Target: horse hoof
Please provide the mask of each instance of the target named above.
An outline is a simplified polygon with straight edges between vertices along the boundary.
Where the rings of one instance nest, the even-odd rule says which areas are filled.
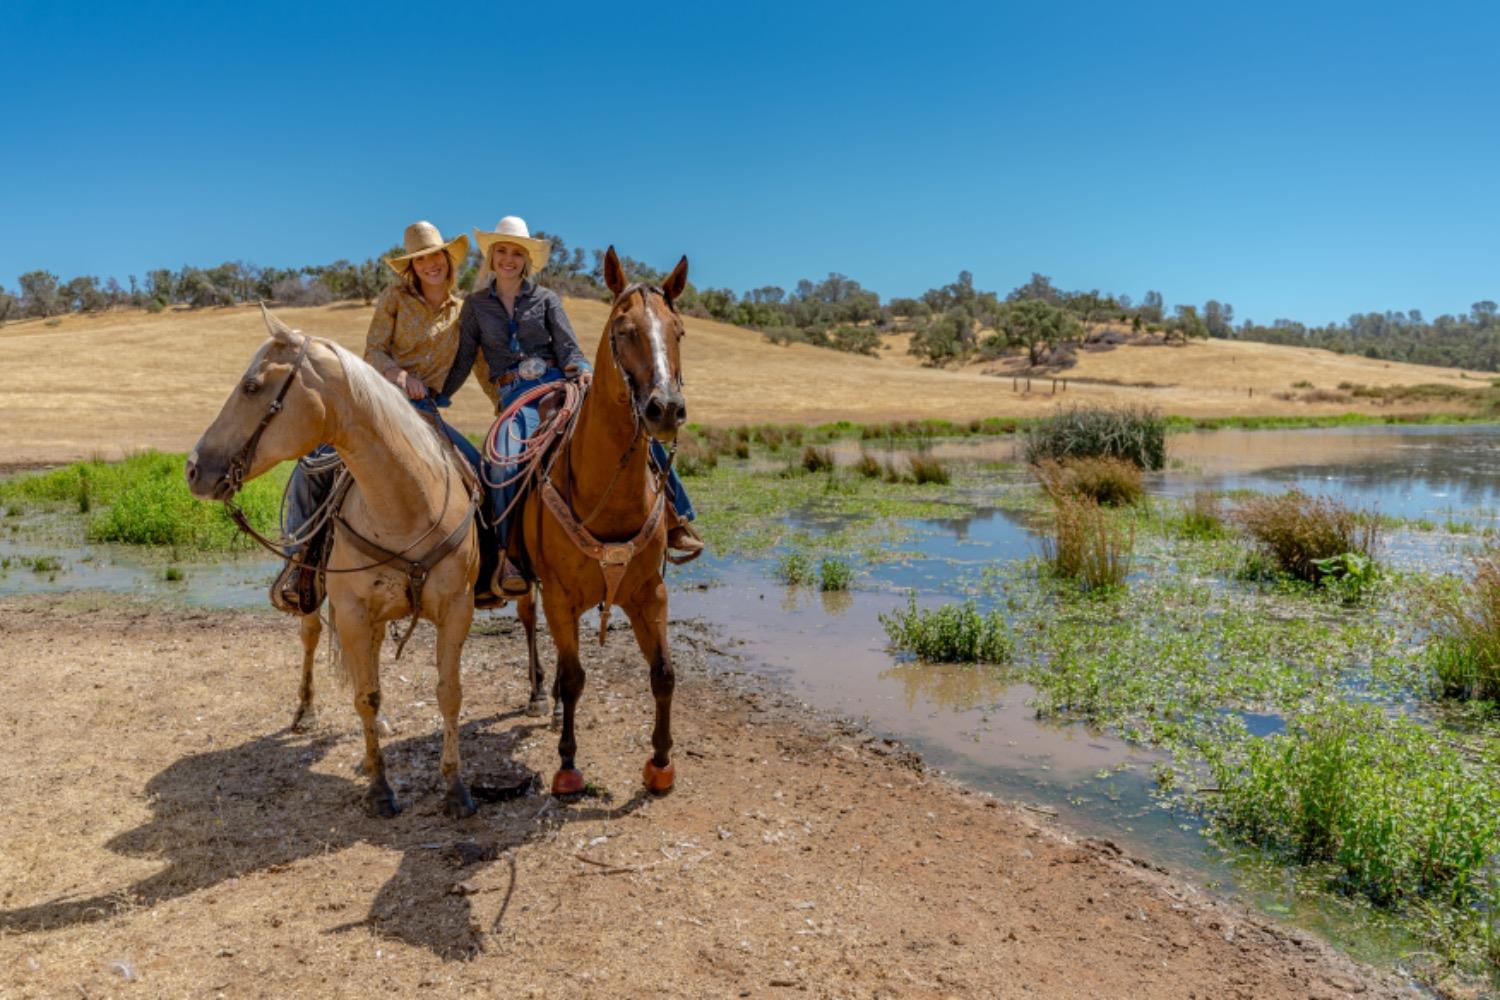
[[[552,784],[552,795],[557,796],[576,795],[582,793],[585,787],[585,781],[580,771],[574,768],[560,768],[554,776]]]
[[[542,717],[548,713],[548,699],[544,696],[540,698],[533,699],[529,702],[526,710],[526,714],[531,717]]]
[[[365,795],[365,807],[367,812],[374,817],[388,819],[398,815],[401,809],[389,787],[382,789],[373,788]]]
[[[473,816],[477,811],[477,807],[467,789],[462,782],[455,782],[446,793],[443,806],[445,815],[454,819],[463,819]]]
[[[309,706],[299,706],[290,725],[290,730],[295,733],[306,733],[315,727],[317,722],[317,710]]]
[[[652,794],[663,795],[671,791],[675,778],[674,765],[670,762],[663,767],[658,767],[652,758],[648,758],[643,773],[643,780],[646,787]]]

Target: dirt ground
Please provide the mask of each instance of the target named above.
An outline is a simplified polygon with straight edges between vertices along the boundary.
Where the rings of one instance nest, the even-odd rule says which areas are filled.
[[[466,649],[463,751],[470,785],[492,795],[475,818],[453,822],[441,816],[431,631],[424,625],[402,661],[384,666],[388,766],[405,811],[390,821],[359,812],[361,742],[349,697],[323,677],[321,723],[305,736],[286,731],[295,695],[293,624],[268,613],[183,611],[80,596],[0,600],[0,727],[7,759],[0,837],[0,994],[10,997],[580,996],[585,997],[1112,997],[1287,998],[1406,995],[1397,981],[1357,966],[1316,941],[1206,896],[1108,843],[1072,840],[1039,817],[950,785],[902,749],[809,713],[735,670],[735,660],[692,623],[675,624],[677,785],[670,797],[652,800],[638,790],[652,715],[644,669],[624,630],[585,655],[590,679],[580,711],[580,767],[604,795],[564,805],[543,792],[503,797],[535,773],[545,785],[556,763],[554,731],[524,714],[523,645],[510,617],[486,618]]]
[[[1005,365],[991,362],[949,371],[922,367],[895,337],[877,359],[800,345],[774,346],[757,332],[710,321],[688,320],[683,349],[689,420],[699,423],[877,421],[931,417],[964,420],[990,416],[1042,416],[1063,403],[1140,404],[1183,415],[1384,413],[1441,409],[1432,402],[1382,407],[1368,401],[1314,402],[1273,398],[1304,380],[1329,391],[1342,382],[1381,386],[1435,383],[1471,388],[1488,385],[1490,376],[1249,342],[1211,341],[1179,346],[1129,345],[1102,352],[1084,351],[1055,395],[1050,378],[1015,387]],[[0,325],[0,369],[8,375],[0,400],[0,465],[48,463],[98,456],[112,458],[144,446],[186,452],[211,421],[266,333],[257,307],[174,311],[152,315],[136,309]],[[362,352],[371,308],[342,304],[280,312],[293,325]],[[586,352],[592,357],[607,311],[603,303],[569,299],[565,305]],[[483,433],[493,416],[477,385],[460,391],[449,419],[465,431]]]

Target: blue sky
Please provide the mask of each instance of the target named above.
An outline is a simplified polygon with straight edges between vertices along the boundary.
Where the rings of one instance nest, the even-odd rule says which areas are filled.
[[[687,252],[695,284],[743,289],[842,272],[887,296],[916,294],[970,269],[979,287],[1005,292],[1040,270],[1062,287],[1163,294],[1167,303],[1229,300],[1238,318],[1337,321],[1354,311],[1420,308],[1429,317],[1500,296],[1500,72],[1495,63],[1500,7],[1472,4],[984,4],[902,3],[496,4],[68,3],[9,0],[1,6],[0,285],[31,269],[115,276],[230,259],[285,266],[371,256],[396,241],[406,222],[427,217],[449,233],[516,214],[585,248],[607,245],[662,266]]]

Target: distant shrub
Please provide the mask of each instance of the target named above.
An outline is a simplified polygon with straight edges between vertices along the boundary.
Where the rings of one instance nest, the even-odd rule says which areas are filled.
[[[856,471],[862,476],[873,479],[879,479],[882,474],[882,467],[880,462],[868,452],[862,450],[858,461],[855,466]]]
[[[1336,563],[1330,560],[1350,554],[1372,562],[1379,539],[1380,524],[1377,518],[1366,512],[1356,511],[1328,497],[1312,497],[1294,490],[1281,495],[1250,498],[1242,504],[1237,516],[1248,532],[1280,571],[1294,578],[1315,584],[1339,580],[1350,572],[1363,573],[1366,568],[1360,563],[1341,559]]]
[[[1165,462],[1165,422],[1158,412],[1136,407],[1105,408],[1101,407],[1075,407],[1060,412],[1033,425],[1026,433],[1023,455],[1027,463],[1036,464],[1045,459],[1061,461],[1069,458],[1112,457],[1127,460],[1144,469],[1161,469]]]
[[[1112,457],[1070,459],[1063,462],[1046,459],[1035,465],[1034,470],[1043,487],[1054,500],[1063,497],[1086,497],[1106,506],[1123,506],[1138,503],[1144,495],[1140,468],[1132,462]]]
[[[1051,534],[1042,538],[1043,555],[1056,577],[1076,581],[1083,589],[1098,590],[1120,586],[1128,575],[1133,553],[1134,533],[1132,528],[1089,497],[1063,496],[1054,501],[1054,515]]]
[[[277,303],[292,306],[314,306],[325,305],[333,301],[333,294],[325,283],[317,278],[310,280],[295,275],[281,279],[272,285],[272,297]]]
[[[673,465],[683,477],[696,477],[716,468],[718,461],[718,451],[692,437],[688,437],[680,443]]]
[[[804,450],[802,457],[802,466],[806,471],[815,473],[831,471],[834,467],[834,460],[832,450],[828,448],[820,448],[809,444]]]
[[[949,470],[943,461],[929,454],[919,452],[911,455],[908,460],[911,471],[911,478],[918,484],[946,484],[950,482],[951,475]]]
[[[981,615],[971,601],[958,605],[951,604],[929,611],[919,609],[912,594],[905,610],[878,616],[892,646],[932,662],[1007,663],[1012,657],[1012,642],[1003,617],[997,610]]]

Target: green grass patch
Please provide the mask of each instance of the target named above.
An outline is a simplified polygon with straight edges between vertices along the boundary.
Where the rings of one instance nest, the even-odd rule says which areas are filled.
[[[1433,673],[1434,688],[1442,697],[1500,703],[1500,549],[1491,548],[1474,556],[1472,574],[1461,588],[1433,588],[1429,591],[1432,611],[1432,638],[1425,652]]]
[[[189,494],[183,474],[184,455],[147,451],[130,456],[119,462],[88,461],[0,482],[0,502],[77,517],[81,523],[79,534],[88,540],[152,546],[169,545],[208,552],[250,547],[253,543],[240,533],[219,504],[197,501]],[[279,524],[280,496],[292,464],[285,463],[246,486],[237,499],[257,531],[275,534]]]

